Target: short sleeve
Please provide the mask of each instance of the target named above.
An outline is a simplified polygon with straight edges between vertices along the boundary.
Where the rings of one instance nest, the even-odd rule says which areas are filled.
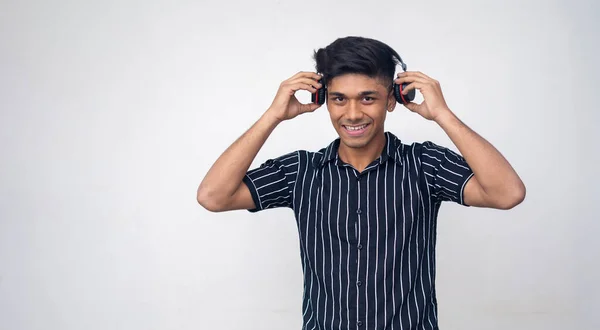
[[[438,145],[429,141],[422,143],[421,162],[427,184],[431,193],[432,199],[437,202],[446,201],[455,202],[462,205],[468,206],[464,201],[464,189],[468,181],[473,175],[472,170],[463,157],[457,153],[447,148]]]
[[[243,182],[247,185],[249,189],[256,207],[247,211],[251,212],[256,212],[270,208],[287,207],[291,208],[293,203],[293,191],[298,173],[299,163],[299,152],[293,152],[276,158],[269,159],[256,168],[249,170],[243,178]]]

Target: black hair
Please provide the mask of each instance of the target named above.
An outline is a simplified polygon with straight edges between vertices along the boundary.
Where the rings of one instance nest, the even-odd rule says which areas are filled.
[[[339,38],[324,48],[321,48],[315,51],[313,57],[316,63],[315,67],[317,72],[323,75],[324,84],[329,84],[332,79],[338,76],[351,73],[354,74],[363,74],[373,78],[379,78],[384,85],[391,88],[396,66],[399,62],[400,57],[396,51],[386,44],[380,41],[365,37],[351,36]]]

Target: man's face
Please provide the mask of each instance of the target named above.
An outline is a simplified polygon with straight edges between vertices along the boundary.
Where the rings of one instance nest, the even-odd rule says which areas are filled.
[[[351,148],[361,148],[367,146],[375,137],[384,132],[384,123],[387,111],[393,111],[396,103],[393,96],[380,80],[359,74],[346,74],[332,79],[328,85],[327,107],[334,127],[340,137],[341,142]]]

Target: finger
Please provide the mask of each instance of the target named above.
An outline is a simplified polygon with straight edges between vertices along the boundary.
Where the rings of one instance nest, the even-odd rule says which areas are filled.
[[[308,104],[301,104],[300,109],[301,112],[303,113],[312,112],[322,106],[319,104],[314,103],[310,103]]]
[[[408,71],[398,74],[398,77],[402,78],[405,77],[414,77],[415,81],[418,81],[419,78],[421,82],[426,82],[430,85],[439,87],[440,85],[439,81],[430,77],[425,74],[421,72],[415,71]]]
[[[430,80],[434,80],[432,78],[423,73],[419,71],[407,71],[398,74],[399,78],[401,76],[411,76],[420,77],[424,79]]]
[[[295,80],[299,78],[310,78],[315,80],[319,80],[321,79],[321,75],[318,75],[320,74],[313,72],[301,71],[296,74],[288,79],[287,81],[291,81]]]
[[[416,112],[420,105],[416,103],[412,102],[408,102],[403,104],[406,108],[413,112]]]
[[[414,89],[421,90],[426,84],[418,82],[413,82],[409,84],[402,90],[402,94],[407,94],[409,91]]]
[[[401,77],[394,80],[397,84],[401,84],[406,82],[410,83],[414,82],[418,82],[422,84],[424,84],[428,83],[428,80],[425,79],[418,76],[401,76]]]
[[[316,88],[321,88],[322,86],[322,84],[318,82],[318,81],[311,78],[297,78],[297,79],[290,81],[289,84],[294,84],[301,83],[310,85]]]
[[[288,85],[288,87],[291,91],[295,92],[299,90],[304,90],[308,91],[312,93],[316,93],[318,89],[309,84],[300,82],[298,83]]]

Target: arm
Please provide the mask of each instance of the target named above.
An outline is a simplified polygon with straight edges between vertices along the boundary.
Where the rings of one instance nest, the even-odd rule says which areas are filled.
[[[256,123],[232,144],[216,161],[209,170],[200,185],[197,192],[197,199],[200,205],[210,211],[217,212],[235,209],[250,209],[255,207],[249,189],[242,181],[251,164],[269,136],[279,123],[279,120],[274,117],[267,111]]]
[[[237,209],[252,209],[256,206],[252,198],[250,191],[243,180],[252,162],[267,139],[280,122],[294,118],[300,114],[316,110],[320,105],[312,103],[306,104],[301,104],[294,95],[297,90],[306,90],[314,93],[321,86],[317,81],[321,77],[315,73],[300,72],[281,84],[273,102],[269,108],[254,125],[232,144],[216,161],[209,170],[199,186],[197,192],[197,202],[209,211],[218,212]]]
[[[454,113],[448,109],[434,119],[454,143],[473,171],[474,175],[467,183],[464,189],[464,200],[467,205],[505,209],[509,209],[521,203],[525,197],[526,189],[518,175],[509,163],[495,147],[463,123]]]
[[[424,98],[424,102],[420,104],[410,103],[404,105],[410,110],[419,114],[425,118],[436,122],[443,129],[459,150],[473,172],[473,176],[467,183],[464,189],[464,202],[468,205],[501,209],[509,209],[521,203],[525,197],[526,190],[524,184],[512,167],[496,148],[462,122],[448,107],[444,99],[439,82],[419,72],[405,72],[398,75],[397,83],[409,82],[403,93],[407,93],[412,89],[419,89]]]

